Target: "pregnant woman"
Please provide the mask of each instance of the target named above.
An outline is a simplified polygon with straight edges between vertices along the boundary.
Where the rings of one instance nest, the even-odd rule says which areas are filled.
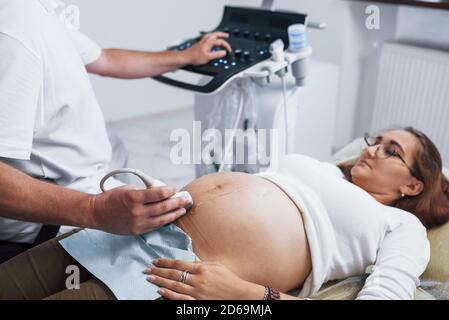
[[[357,299],[411,299],[429,260],[430,252],[425,230],[442,224],[449,220],[448,183],[442,173],[442,160],[434,144],[422,133],[412,128],[386,131],[382,136],[364,138],[367,146],[355,163],[337,166],[300,155],[285,156],[276,171],[254,175],[239,173],[212,174],[196,180],[184,188],[192,195],[194,207],[175,223],[141,236],[116,236],[94,230],[78,230],[26,252],[0,266],[0,298],[59,299],[150,299],[161,297],[170,299],[298,299],[313,296],[326,281],[370,273]],[[79,287],[75,290],[67,290],[68,265],[79,271]],[[294,290],[299,294],[294,296],[286,294]]]

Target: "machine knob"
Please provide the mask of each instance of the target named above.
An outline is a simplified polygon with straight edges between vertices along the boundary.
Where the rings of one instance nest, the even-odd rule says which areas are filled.
[[[257,39],[255,40],[259,39],[260,35],[260,34],[261,33],[257,32],[255,33],[254,34],[254,39]]]
[[[270,41],[272,37],[271,34],[266,34],[265,36],[265,40],[268,41]]]
[[[249,30],[245,30],[244,33],[244,37],[249,37],[250,33],[250,31]]]
[[[251,56],[251,55],[250,51],[244,51],[243,53],[243,57],[245,60],[249,60]]]
[[[239,35],[240,31],[240,30],[236,28],[236,29],[233,30],[234,35],[237,36]]]
[[[223,31],[225,32],[229,32],[230,28],[229,30],[229,27],[224,27]]]

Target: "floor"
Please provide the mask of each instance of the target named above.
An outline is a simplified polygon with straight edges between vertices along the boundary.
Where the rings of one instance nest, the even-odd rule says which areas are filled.
[[[172,184],[180,188],[184,186],[195,178],[195,169],[194,165],[179,165],[173,164],[170,160],[170,150],[177,142],[170,142],[170,134],[174,129],[183,128],[192,133],[193,112],[193,108],[184,108],[176,111],[155,115],[150,115],[132,119],[108,123],[108,129],[116,134],[122,139],[129,154],[128,167],[134,168],[146,173],[150,176],[168,184]]]

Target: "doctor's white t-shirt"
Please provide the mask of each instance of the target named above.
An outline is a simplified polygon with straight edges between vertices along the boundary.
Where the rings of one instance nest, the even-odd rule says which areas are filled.
[[[100,176],[106,171],[111,160],[111,147],[106,131],[104,119],[85,69],[85,65],[93,62],[101,56],[101,48],[77,30],[70,30],[54,11],[57,6],[57,0],[0,0],[0,160],[34,177],[54,180],[59,185],[85,192],[97,193]],[[0,218],[0,240],[28,243],[32,244],[42,225]]]

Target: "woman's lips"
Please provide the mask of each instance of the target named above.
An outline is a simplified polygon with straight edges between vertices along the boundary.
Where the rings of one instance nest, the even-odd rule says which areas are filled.
[[[359,162],[360,164],[364,164],[370,168],[372,168],[369,163],[365,160],[364,159],[360,159]]]

